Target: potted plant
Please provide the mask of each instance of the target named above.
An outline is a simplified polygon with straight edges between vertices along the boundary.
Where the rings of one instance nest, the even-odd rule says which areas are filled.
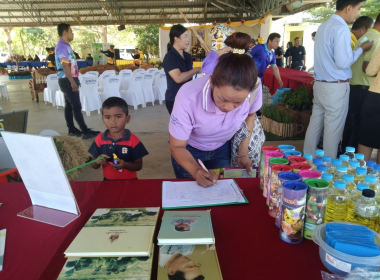
[[[261,122],[263,130],[282,137],[295,137],[297,132],[296,130],[297,124],[293,123],[293,118],[289,115],[278,110],[276,106],[272,105],[264,105],[262,108],[262,115]]]
[[[0,74],[4,74],[2,75],[6,74],[5,68],[4,67],[0,67]]]

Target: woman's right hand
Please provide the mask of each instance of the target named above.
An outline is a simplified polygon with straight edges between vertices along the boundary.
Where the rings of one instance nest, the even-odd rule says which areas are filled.
[[[193,176],[199,186],[207,188],[205,187],[208,187],[213,186],[217,184],[218,179],[217,175],[213,172],[209,172],[200,167],[195,171],[195,175]]]

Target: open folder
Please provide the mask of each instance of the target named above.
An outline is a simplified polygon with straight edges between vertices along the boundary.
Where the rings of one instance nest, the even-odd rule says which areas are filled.
[[[224,180],[218,180],[217,185],[206,188],[197,185],[195,181],[185,181],[180,182],[164,181],[162,185],[162,208],[165,209],[188,208],[195,207],[214,206],[218,205],[235,204],[248,203],[247,197],[245,197],[235,181],[231,179]]]

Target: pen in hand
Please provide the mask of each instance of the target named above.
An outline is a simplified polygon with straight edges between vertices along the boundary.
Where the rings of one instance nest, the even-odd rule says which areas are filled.
[[[199,158],[198,161],[198,162],[203,169],[207,172],[210,173],[207,169],[203,163]],[[212,180],[212,181],[214,184],[215,186],[217,184],[217,180]],[[211,181],[210,178],[204,177],[207,179]]]

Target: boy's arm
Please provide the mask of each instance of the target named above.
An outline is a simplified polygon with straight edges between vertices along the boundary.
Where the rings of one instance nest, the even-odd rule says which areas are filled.
[[[109,158],[109,156],[104,154],[102,154],[97,157],[97,158],[106,157],[101,159],[100,159],[95,162],[93,162],[92,161],[91,166],[93,169],[97,169],[101,166],[105,165],[107,163],[106,158]],[[95,159],[94,156],[93,159]]]

